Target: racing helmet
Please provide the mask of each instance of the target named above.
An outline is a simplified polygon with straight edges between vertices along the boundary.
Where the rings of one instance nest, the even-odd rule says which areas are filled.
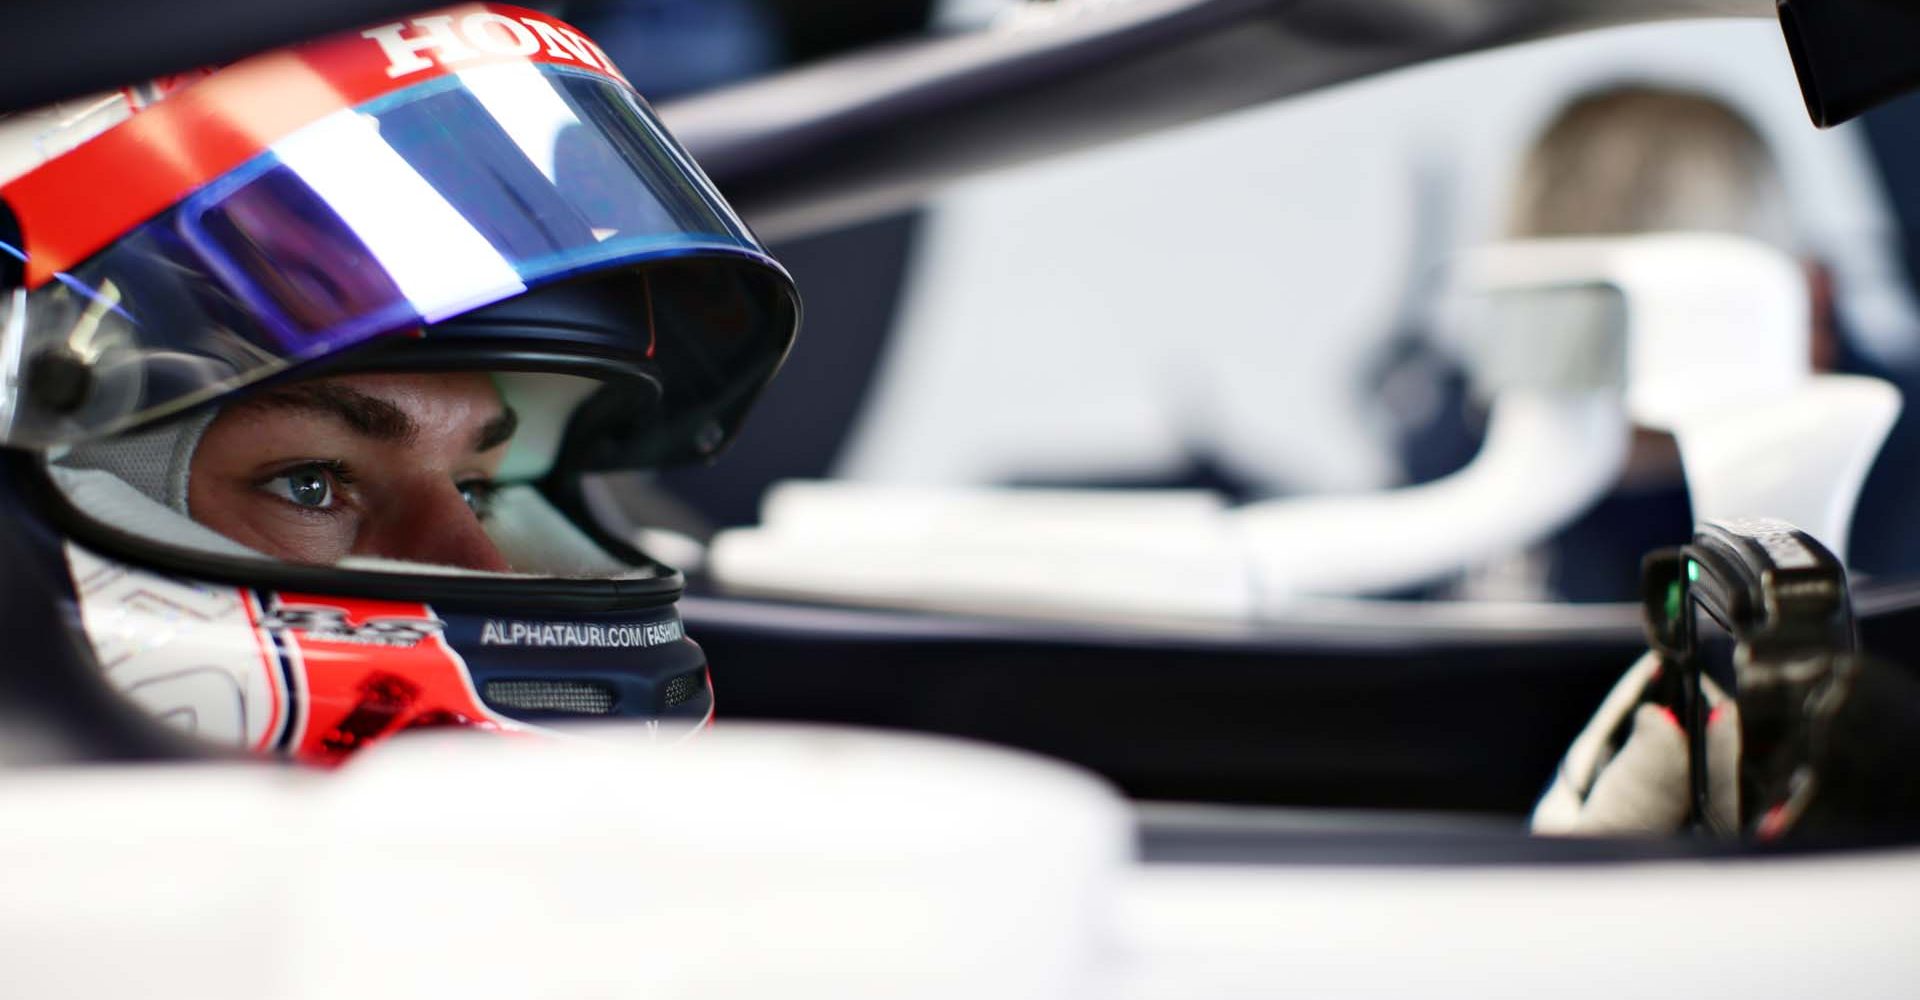
[[[228,746],[330,762],[397,730],[443,722],[520,733],[561,718],[638,717],[664,738],[710,725],[714,702],[703,654],[685,635],[675,606],[683,578],[639,549],[637,530],[608,520],[604,475],[715,457],[787,352],[800,320],[794,284],[600,49],[574,28],[534,10],[475,3],[388,22],[83,100],[0,117],[0,501],[9,547],[41,565],[0,569],[0,592],[51,578],[66,584],[67,624],[13,657],[53,656],[61,641],[85,650],[108,684],[162,720]],[[405,386],[455,380],[493,405],[486,507],[414,517],[400,545],[300,560],[208,521],[194,490],[212,443],[260,437],[239,414],[274,401],[361,434],[406,435],[362,390],[371,378]],[[294,446],[305,473],[275,473],[278,497],[312,508],[346,473]],[[431,541],[454,529],[479,531],[495,560],[464,563]]]

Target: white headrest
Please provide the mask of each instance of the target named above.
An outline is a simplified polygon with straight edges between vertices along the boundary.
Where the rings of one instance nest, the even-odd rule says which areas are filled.
[[[1454,273],[1443,324],[1449,337],[1463,344],[1470,359],[1521,356],[1538,351],[1526,338],[1554,342],[1560,350],[1605,356],[1599,345],[1577,342],[1581,336],[1624,338],[1624,390],[1630,417],[1641,425],[1665,430],[1692,415],[1753,395],[1793,391],[1810,377],[1811,306],[1804,272],[1791,256],[1757,240],[1712,233],[1666,233],[1649,235],[1542,239],[1496,243],[1467,254]],[[1611,289],[1624,309],[1624,326],[1579,322],[1560,314],[1558,329],[1525,329],[1490,321],[1492,307],[1507,293]],[[1490,336],[1508,343],[1485,343]]]

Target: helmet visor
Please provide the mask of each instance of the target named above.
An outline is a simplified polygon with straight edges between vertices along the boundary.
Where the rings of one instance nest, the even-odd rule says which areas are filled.
[[[756,331],[726,330],[719,335],[759,346],[725,353],[739,360],[738,373],[714,373],[720,380],[763,381],[785,350],[797,315],[790,282],[629,87],[607,76],[548,62],[497,62],[460,70],[322,117],[298,129],[71,268],[0,304],[7,332],[0,339],[0,443],[38,447],[68,444],[150,421],[302,363],[334,354],[385,333],[406,332],[573,277],[667,260],[764,275],[750,284],[775,300],[752,312]],[[652,359],[656,330],[638,316],[623,352]]]

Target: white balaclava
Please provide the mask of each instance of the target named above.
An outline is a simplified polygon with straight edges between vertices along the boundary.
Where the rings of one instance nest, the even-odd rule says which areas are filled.
[[[188,501],[191,460],[203,435],[219,411],[211,407],[181,419],[172,420],[150,429],[75,446],[55,462],[59,467],[78,470],[97,470],[110,473],[145,496],[183,516],[190,516]]]

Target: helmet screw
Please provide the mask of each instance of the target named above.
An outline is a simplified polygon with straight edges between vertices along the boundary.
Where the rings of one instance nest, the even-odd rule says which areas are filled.
[[[27,364],[25,386],[29,399],[40,408],[57,413],[70,413],[80,408],[91,393],[93,377],[90,365],[76,354],[64,348],[52,348],[35,354]]]

